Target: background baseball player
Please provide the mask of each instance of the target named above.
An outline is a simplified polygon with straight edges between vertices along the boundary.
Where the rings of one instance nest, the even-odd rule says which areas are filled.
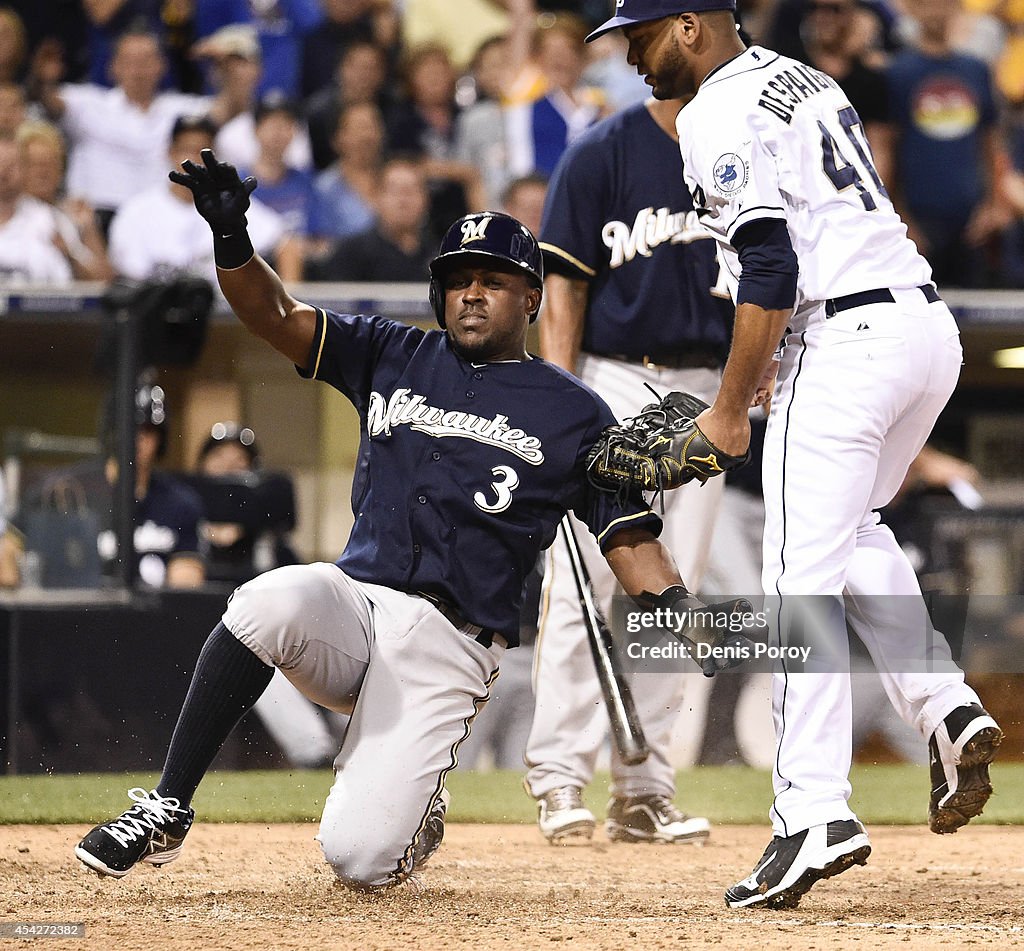
[[[431,267],[431,300],[442,331],[427,332],[384,319],[328,313],[292,299],[272,270],[253,251],[243,216],[256,180],[240,181],[234,168],[203,152],[204,168],[187,161],[171,177],[193,191],[197,208],[212,226],[220,286],[240,321],[297,365],[302,376],[327,382],[349,397],[360,413],[362,439],[353,496],[355,522],[346,550],[336,563],[281,567],[240,587],[204,646],[155,791],[131,790],[135,806],[91,831],[76,848],[76,857],[101,874],[123,876],[141,859],[160,866],[176,858],[195,815],[188,804],[223,740],[266,687],[276,666],[309,698],[332,710],[354,707],[317,837],[339,880],[356,887],[387,887],[405,880],[439,843],[443,826],[445,778],[494,679],[504,647],[516,645],[524,580],[567,510],[574,508],[597,538],[626,592],[671,606],[687,596],[668,552],[655,538],[661,520],[643,502],[592,489],[585,468],[587,454],[614,417],[602,401],[573,377],[525,352],[527,325],[542,304],[542,260],[534,236],[514,218],[490,212],[467,216],[451,226]]]
[[[908,238],[872,163],[860,118],[832,78],[761,47],[745,48],[737,34],[732,0],[621,0],[615,15],[591,36],[623,26],[629,43],[628,57],[661,99],[694,95],[677,120],[686,183],[702,220],[719,242],[737,307],[733,340],[718,398],[696,421],[706,438],[727,453],[742,452],[749,440],[748,408],[764,383],[780,338],[785,342],[764,449],[765,529],[763,587],[771,595],[832,596],[812,626],[815,672],[790,673],[785,664],[773,679],[777,750],[774,774],[773,839],[749,877],[726,890],[729,906],[793,907],[815,882],[867,861],[869,838],[849,807],[851,744],[850,677],[840,596],[850,594],[849,622],[870,652],[895,708],[930,742],[933,766],[929,824],[934,832],[952,832],[980,813],[991,792],[987,769],[1003,736],[949,658],[923,652],[933,638],[912,567],[876,511],[893,497],[956,384],[962,357],[957,325],[930,280],[930,268]],[[779,635],[787,638],[794,605],[790,599],[779,608]]]
[[[689,194],[683,186],[674,123],[681,102],[649,100],[606,119],[580,137],[565,153],[549,186],[541,233],[545,264],[546,310],[540,325],[541,355],[578,375],[598,392],[621,420],[633,416],[652,400],[647,384],[660,393],[681,389],[711,402],[717,390],[720,366],[727,350],[731,315],[724,299],[711,296],[719,274],[713,241],[697,220]],[[581,799],[581,788],[589,783],[609,729],[566,549],[559,539],[548,551],[535,672],[536,707],[527,752],[527,788],[538,801],[540,831],[552,842],[591,836],[596,821]],[[705,681],[669,671],[647,673],[633,686],[650,756],[639,766],[624,765],[613,748],[607,831],[612,838],[627,841],[682,841],[706,838],[710,827],[706,819],[686,816],[674,806],[674,769],[667,756],[673,723],[679,713],[684,684]],[[665,542],[690,585],[700,585],[723,481],[715,479],[703,488],[697,481],[665,496]],[[590,539],[578,531],[598,603],[609,617],[616,580]]]

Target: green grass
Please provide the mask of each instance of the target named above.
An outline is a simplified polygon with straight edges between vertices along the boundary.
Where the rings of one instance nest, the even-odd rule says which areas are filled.
[[[204,821],[255,822],[317,821],[332,780],[330,771],[274,771],[217,772],[207,775],[193,803]],[[0,777],[0,823],[63,823],[90,824],[119,813],[126,807],[128,786],[153,787],[157,774],[87,774]],[[677,802],[690,813],[705,815],[718,824],[764,824],[771,797],[770,774],[752,769],[703,767],[679,773]],[[916,824],[925,821],[928,779],[926,768],[907,766],[857,766],[853,774],[854,795],[851,804],[862,820],[874,824]],[[450,819],[457,822],[533,822],[535,817],[535,803],[523,792],[520,772],[454,772],[447,781],[453,798]],[[1024,824],[1024,763],[998,765],[993,769],[996,792],[979,822],[999,824]],[[608,776],[602,773],[585,792],[586,803],[600,817],[604,816]]]

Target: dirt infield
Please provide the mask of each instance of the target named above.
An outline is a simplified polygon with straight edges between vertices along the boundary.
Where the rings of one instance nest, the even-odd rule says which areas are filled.
[[[420,888],[378,897],[356,896],[336,884],[313,839],[315,825],[207,825],[193,829],[182,858],[162,871],[144,865],[121,881],[97,878],[72,858],[72,848],[84,829],[65,826],[0,826],[0,921],[85,922],[86,938],[61,941],[61,947],[204,951],[208,949],[516,949],[520,951],[551,947],[604,949],[705,947],[770,949],[797,948],[933,948],[967,945],[1001,948],[1024,945],[1024,828],[978,826],[941,839],[922,828],[874,828],[870,863],[814,888],[795,912],[729,911],[722,904],[722,888],[746,873],[766,843],[766,828],[718,827],[706,847],[611,845],[600,836],[591,847],[548,847],[533,826],[450,825],[444,846],[423,874]]]

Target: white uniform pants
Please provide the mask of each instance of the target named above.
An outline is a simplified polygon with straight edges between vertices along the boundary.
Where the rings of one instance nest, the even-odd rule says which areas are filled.
[[[324,806],[318,837],[325,857],[341,880],[360,887],[396,884],[411,872],[413,847],[443,787],[445,776],[457,764],[456,754],[496,675],[503,648],[497,643],[487,649],[459,631],[424,599],[349,578],[335,564],[282,567],[261,575],[235,591],[222,619],[226,627],[264,661],[277,667],[306,697],[331,710],[346,711],[355,700],[349,727],[335,763],[335,781]]]
[[[931,651],[925,664],[923,628],[927,622],[916,576],[888,527],[880,525],[876,511],[892,499],[956,385],[963,355],[955,322],[943,302],[929,304],[918,289],[893,291],[897,303],[872,304],[825,317],[823,306],[787,341],[767,433],[764,460],[765,527],[763,584],[766,595],[803,595],[852,595],[849,622],[869,651],[895,710],[926,739],[953,708],[978,700],[950,659],[943,641]],[[814,825],[853,816],[849,808],[852,713],[848,654],[841,613],[832,619],[832,638],[815,672],[774,674],[773,709],[777,736],[772,817],[775,834],[788,837]]]
[[[565,544],[559,535],[548,552],[534,670],[535,714],[527,750],[527,787],[535,798],[564,785],[586,786],[591,780],[610,725],[600,690]],[[644,764],[626,767],[612,750],[612,796],[630,796],[657,793],[674,796],[674,766],[668,757],[672,728],[682,706],[684,686],[706,691],[703,675],[694,667],[694,674],[644,673],[633,678],[634,699],[651,753]],[[579,376],[606,400],[618,420],[632,416],[656,398],[643,385],[648,381],[662,396],[675,389],[692,393],[711,403],[717,391],[721,374],[711,369],[656,370],[584,353]],[[666,494],[662,540],[674,558],[684,581],[691,590],[698,588],[706,563],[714,521],[723,488],[723,480],[715,479],[703,486],[695,483]],[[590,532],[581,522],[574,522],[598,605],[609,616],[613,594],[623,594]]]

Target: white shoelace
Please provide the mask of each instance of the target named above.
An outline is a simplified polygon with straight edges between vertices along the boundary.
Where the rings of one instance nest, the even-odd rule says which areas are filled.
[[[159,797],[155,790],[151,793],[140,787],[129,789],[128,796],[137,803],[115,820],[103,826],[104,830],[122,846],[127,846],[141,836],[145,836],[152,832],[163,831],[159,824],[175,820],[174,813],[183,812],[177,799]]]

